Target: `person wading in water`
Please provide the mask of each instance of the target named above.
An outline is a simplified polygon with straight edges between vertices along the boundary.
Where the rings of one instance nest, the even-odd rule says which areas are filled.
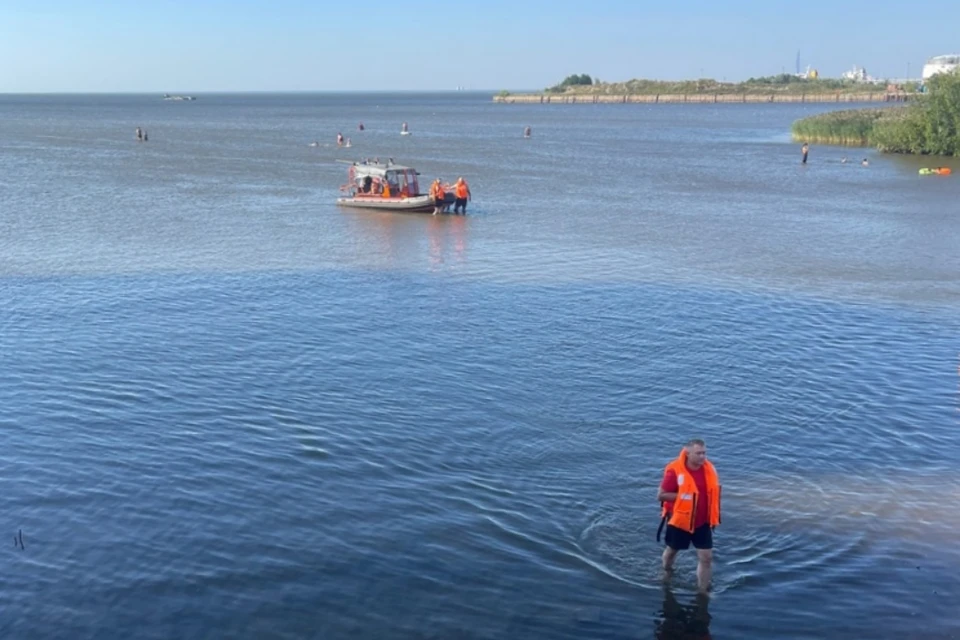
[[[658,494],[662,507],[662,519],[657,534],[658,543],[662,528],[666,523],[665,546],[662,556],[662,562],[665,572],[670,573],[678,551],[688,549],[692,542],[697,551],[698,562],[697,571],[698,589],[704,593],[709,589],[712,573],[713,528],[720,524],[720,507],[721,487],[717,473],[712,463],[706,459],[706,447],[703,440],[693,438],[684,446],[677,459],[667,464]]]

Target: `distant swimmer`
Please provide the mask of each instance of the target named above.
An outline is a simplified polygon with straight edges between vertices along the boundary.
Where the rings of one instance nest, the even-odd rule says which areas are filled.
[[[315,141],[308,144],[311,147],[319,147],[319,142],[317,141]]]
[[[403,122],[402,124],[401,135],[409,135],[410,133],[408,128],[408,124],[407,122]]]
[[[527,126],[524,130],[524,138],[530,138],[532,134],[532,132],[531,127]]]
[[[138,127],[135,129],[135,133],[137,141],[142,142],[143,140],[143,133],[142,128]]]
[[[844,164],[848,162],[848,160],[845,156],[843,157],[842,157],[840,162]]]
[[[865,167],[869,165],[868,159],[864,158],[861,163],[861,165]]]
[[[358,124],[358,130],[360,131],[364,131],[365,128],[363,123],[362,122]]]
[[[806,142],[802,144],[801,151],[802,157],[801,164],[807,164],[809,150],[809,146]]]
[[[147,142],[148,140],[148,135],[146,130],[144,130],[143,133],[143,142]]]
[[[348,148],[351,147],[352,147],[351,139],[348,137],[347,136],[344,146]]]
[[[338,132],[337,137],[337,146],[343,146],[344,142],[344,138],[342,134],[343,133]]]
[[[720,524],[720,502],[721,488],[717,472],[711,462],[707,460],[705,442],[699,439],[692,439],[682,448],[678,458],[666,465],[657,499],[661,504],[662,519],[657,534],[658,543],[661,529],[666,523],[665,546],[662,556],[662,565],[665,572],[670,573],[678,550],[687,550],[692,542],[698,556],[697,579],[699,590],[706,593],[710,584],[712,568],[713,529]]]

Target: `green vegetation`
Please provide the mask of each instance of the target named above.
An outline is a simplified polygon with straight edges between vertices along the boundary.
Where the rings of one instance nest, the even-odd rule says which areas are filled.
[[[509,91],[504,89],[505,90],[501,90],[498,95],[501,97],[507,97],[510,95],[511,95]]]
[[[569,88],[574,87],[592,86],[594,83],[593,79],[587,74],[574,74],[567,77],[560,83],[546,89],[547,92],[560,93],[565,91]]]
[[[546,90],[550,93],[563,93],[573,95],[607,94],[616,95],[695,94],[699,93],[722,94],[788,94],[795,95],[819,93],[840,93],[844,94],[882,92],[887,89],[884,83],[860,83],[848,80],[800,78],[790,74],[780,74],[774,76],[755,78],[740,83],[722,82],[708,78],[680,81],[667,81],[635,79],[620,83],[603,83],[598,80],[590,82],[590,76],[570,76],[560,83]]]
[[[895,153],[925,154],[951,156],[960,156],[960,70],[947,74],[937,74],[928,81],[927,94],[915,104],[907,108],[903,118],[875,127],[871,141],[882,151]]]
[[[794,123],[791,130],[794,140],[804,142],[857,146],[873,145],[872,137],[877,121],[899,117],[906,108],[901,106],[894,108],[877,108],[834,111],[803,119]]]
[[[791,126],[794,140],[832,144],[876,146],[880,151],[894,153],[923,154],[954,156],[960,155],[960,71],[948,74],[938,74],[928,81],[927,92],[907,107],[850,110],[827,113],[797,121]]]

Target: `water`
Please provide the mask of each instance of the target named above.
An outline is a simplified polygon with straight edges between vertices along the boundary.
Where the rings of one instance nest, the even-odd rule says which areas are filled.
[[[922,161],[814,145],[807,168],[787,135],[791,121],[828,105],[505,106],[478,95],[206,95],[191,103],[169,103],[152,96],[0,96],[0,448],[2,532],[25,543],[0,555],[0,636],[23,638],[304,638],[681,638],[708,632],[715,638],[958,637],[960,486],[956,474],[960,268],[960,181],[916,176]],[[663,467],[691,436],[704,436],[725,486],[713,596],[695,597],[692,554],[681,555],[675,580],[665,589],[658,568],[656,487]],[[408,162],[429,178],[466,176],[475,197],[465,218],[338,210],[332,203],[346,172],[335,160],[377,156]],[[351,150],[331,146],[338,130],[353,139]],[[134,127],[147,128],[149,143],[134,142]],[[868,156],[870,167],[838,160]]]

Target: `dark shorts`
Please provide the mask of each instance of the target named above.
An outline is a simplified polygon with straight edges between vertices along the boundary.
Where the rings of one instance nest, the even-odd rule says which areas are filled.
[[[692,534],[681,529],[669,525],[666,527],[665,540],[666,545],[675,550],[685,550],[689,548],[691,541],[696,549],[713,549],[712,532],[710,525],[703,525],[695,529]]]
[[[461,208],[461,207],[465,209],[467,205],[467,198],[456,198],[455,203],[455,208]]]
[[[445,205],[445,199],[443,198],[435,198],[434,200],[436,208],[437,207],[441,207]]]

